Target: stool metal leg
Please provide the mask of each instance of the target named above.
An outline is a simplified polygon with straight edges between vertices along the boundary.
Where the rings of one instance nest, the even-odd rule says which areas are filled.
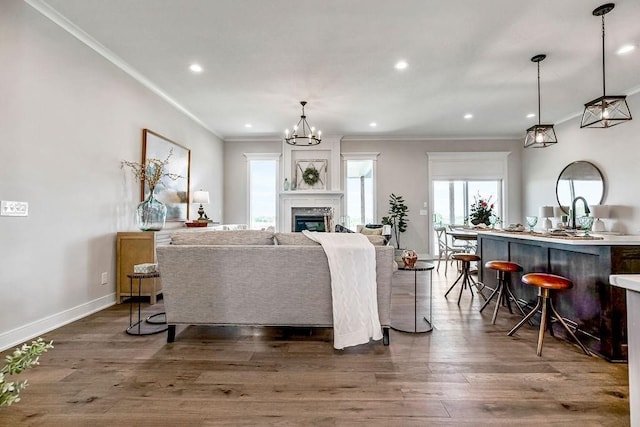
[[[589,351],[581,342],[577,337],[571,330],[564,320],[563,319],[556,310],[550,298],[549,300],[550,308],[555,315],[558,320],[564,327],[578,345],[586,355],[590,356],[591,355]]]
[[[518,324],[511,329],[511,331],[506,335],[511,336],[521,327],[532,317],[537,313],[537,311],[541,306],[541,300],[542,300],[541,296],[538,296],[536,305],[535,306]]]

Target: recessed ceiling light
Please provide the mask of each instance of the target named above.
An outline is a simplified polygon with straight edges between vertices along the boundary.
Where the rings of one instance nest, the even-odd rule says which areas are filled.
[[[473,114],[468,113],[464,115],[464,119],[471,119],[473,118]]]
[[[636,46],[632,44],[626,44],[619,48],[616,52],[619,55],[624,55],[629,53],[635,50],[636,48]]]
[[[246,128],[252,128],[252,124],[251,123],[247,123],[243,126]]]
[[[399,70],[403,70],[407,68],[408,67],[408,63],[406,61],[402,60],[400,61],[399,61],[395,64],[395,68]]]
[[[536,116],[536,114],[532,113],[528,113],[526,117],[528,118],[532,118]]]
[[[192,64],[191,64],[189,68],[192,72],[197,73],[201,73],[203,70],[202,66],[196,63]]]
[[[376,122],[372,122],[368,125],[371,127],[377,127],[377,123]]]

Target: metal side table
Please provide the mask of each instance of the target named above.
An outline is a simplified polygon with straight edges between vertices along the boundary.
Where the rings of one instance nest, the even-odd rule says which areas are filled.
[[[168,327],[165,320],[150,320],[161,316],[165,316],[164,312],[151,315],[142,321],[141,316],[141,296],[142,280],[147,279],[157,278],[161,275],[157,272],[151,273],[134,273],[126,275],[130,281],[130,294],[131,296],[129,302],[129,326],[126,330],[126,333],[130,335],[151,335],[167,331]],[[138,281],[138,295],[137,322],[133,323],[133,285],[136,278]],[[143,329],[142,324],[154,325],[150,327]]]
[[[414,267],[399,265],[398,269],[402,271],[414,271],[414,326],[413,330],[404,328],[398,325],[394,326],[392,321],[391,327],[395,330],[412,333],[424,333],[433,331],[432,316],[432,288],[434,264],[429,263],[422,261],[417,261]],[[417,286],[418,282],[418,272],[426,272],[428,271],[428,284],[425,283],[425,291],[427,291],[426,302],[427,300],[426,308],[427,310],[426,315],[422,316],[419,326],[418,319],[418,290]],[[423,325],[422,320],[427,324]]]

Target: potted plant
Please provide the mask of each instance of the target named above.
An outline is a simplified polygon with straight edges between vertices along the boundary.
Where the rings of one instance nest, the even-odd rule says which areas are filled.
[[[486,199],[480,196],[479,192],[474,198],[474,203],[472,204],[470,209],[469,220],[473,225],[477,225],[481,224],[490,225],[491,223],[491,217],[495,216],[493,211],[494,207],[494,203],[492,201],[492,196]]]
[[[392,193],[389,200],[390,207],[388,213],[389,215],[382,218],[382,225],[390,225],[392,229],[392,234],[394,235],[396,243],[396,249],[401,250],[400,234],[406,231],[409,220],[408,215],[409,210],[402,196],[398,196]]]

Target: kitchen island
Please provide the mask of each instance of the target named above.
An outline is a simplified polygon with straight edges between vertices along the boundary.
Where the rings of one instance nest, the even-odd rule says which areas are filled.
[[[560,275],[571,280],[574,285],[572,289],[559,293],[554,300],[557,309],[571,327],[575,327],[578,338],[594,353],[610,361],[627,361],[626,299],[625,290],[609,285],[610,274],[640,273],[640,236],[614,236],[562,237],[541,233],[494,231],[479,231],[478,236],[478,253],[482,260],[479,270],[479,280],[489,287],[496,287],[496,273],[483,267],[485,262],[493,260],[506,260],[518,263],[523,267],[523,271],[511,275],[511,286],[519,301],[530,308],[535,306],[538,290],[521,284],[522,275],[534,272],[543,272]],[[556,335],[564,336],[563,331],[557,328]]]

